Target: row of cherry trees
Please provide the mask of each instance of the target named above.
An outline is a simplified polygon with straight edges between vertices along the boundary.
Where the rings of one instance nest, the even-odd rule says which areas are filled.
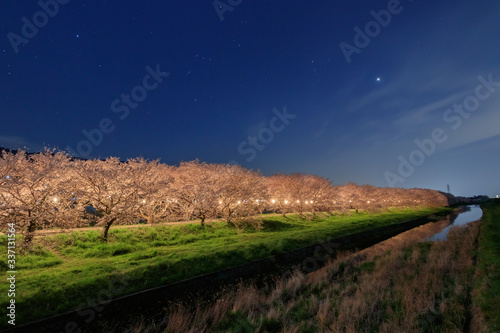
[[[30,244],[35,231],[42,228],[68,228],[86,226],[95,223],[103,227],[103,238],[107,239],[109,229],[114,224],[136,223],[140,220],[150,222],[200,219],[203,225],[206,219],[221,217],[237,226],[242,219],[265,212],[296,213],[353,209],[371,209],[398,206],[441,206],[449,204],[447,198],[440,192],[417,189],[407,190],[354,185],[334,186],[326,178],[305,174],[277,174],[266,178],[257,172],[233,165],[199,163],[199,161],[183,162],[177,167],[138,158],[121,162],[116,157],[103,160],[74,160],[61,152],[51,152],[29,155],[23,152],[13,153],[4,151],[0,159],[0,216],[4,230],[8,222],[16,224],[16,229],[25,236],[25,243]]]

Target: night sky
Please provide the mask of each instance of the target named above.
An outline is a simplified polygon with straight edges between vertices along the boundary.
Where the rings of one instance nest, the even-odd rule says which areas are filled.
[[[449,0],[437,1],[299,1],[225,0],[219,1],[69,0],[2,0],[0,4],[1,43],[0,48],[0,146],[38,151],[44,146],[61,149],[83,157],[117,156],[122,159],[141,156],[171,164],[196,159],[217,163],[238,163],[268,175],[278,172],[304,172],[327,177],[337,184],[349,182],[385,186],[430,188],[445,191],[448,183],[454,195],[500,194],[500,109],[500,3],[496,1]]]

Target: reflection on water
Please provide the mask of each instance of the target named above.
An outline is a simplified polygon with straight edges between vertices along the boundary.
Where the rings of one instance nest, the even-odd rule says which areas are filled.
[[[357,252],[358,255],[367,255],[368,257],[376,255],[380,255],[390,250],[400,250],[409,245],[424,241],[430,241],[445,240],[450,230],[455,226],[461,226],[479,220],[482,216],[482,211],[479,205],[473,205],[461,207],[459,214],[455,211],[445,219],[435,222],[431,222],[420,226],[402,233],[398,235],[364,250]]]
[[[482,217],[483,212],[479,205],[474,205],[472,206],[468,206],[464,207],[464,212],[462,212],[457,216],[451,218],[451,225],[448,226],[440,232],[434,235],[427,240],[429,241],[446,240],[448,234],[451,229],[455,226],[462,226],[472,222],[479,221]]]
[[[479,205],[461,207],[460,213],[456,213],[456,211],[445,219],[435,222],[430,222],[402,233],[368,248],[364,249],[353,254],[344,254],[353,260],[373,260],[374,257],[382,255],[388,251],[396,251],[401,250],[408,246],[424,241],[429,241],[444,240],[452,227],[464,225],[479,220],[482,216],[482,211]],[[329,266],[325,267],[313,272],[309,273],[310,276],[319,275]]]
[[[429,238],[438,233],[450,225],[452,221],[450,215],[446,219],[435,222],[430,222],[407,231],[379,243],[373,246],[355,253],[357,258],[370,258],[381,255],[388,251],[396,251],[401,250],[407,246],[420,242]]]

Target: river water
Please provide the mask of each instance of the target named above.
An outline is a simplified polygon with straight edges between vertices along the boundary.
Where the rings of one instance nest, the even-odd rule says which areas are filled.
[[[471,205],[469,206],[464,206],[457,209],[445,219],[435,222],[430,222],[395,236],[368,248],[357,252],[355,256],[371,257],[385,253],[385,252],[394,250],[396,251],[401,250],[406,246],[420,242],[427,241],[431,241],[446,240],[449,231],[455,226],[463,226],[467,224],[481,219],[483,213],[479,205]]]
[[[469,223],[477,221],[481,219],[483,214],[482,210],[479,205],[471,205],[469,206],[464,206],[464,211],[460,213],[456,216],[451,216],[451,224],[438,233],[437,233],[426,240],[431,241],[446,240],[448,234],[451,229],[456,226],[463,226]]]

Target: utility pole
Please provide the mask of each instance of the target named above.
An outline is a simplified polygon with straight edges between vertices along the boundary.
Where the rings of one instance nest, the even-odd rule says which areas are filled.
[[[448,183],[447,188],[448,195],[450,192],[450,186]]]

